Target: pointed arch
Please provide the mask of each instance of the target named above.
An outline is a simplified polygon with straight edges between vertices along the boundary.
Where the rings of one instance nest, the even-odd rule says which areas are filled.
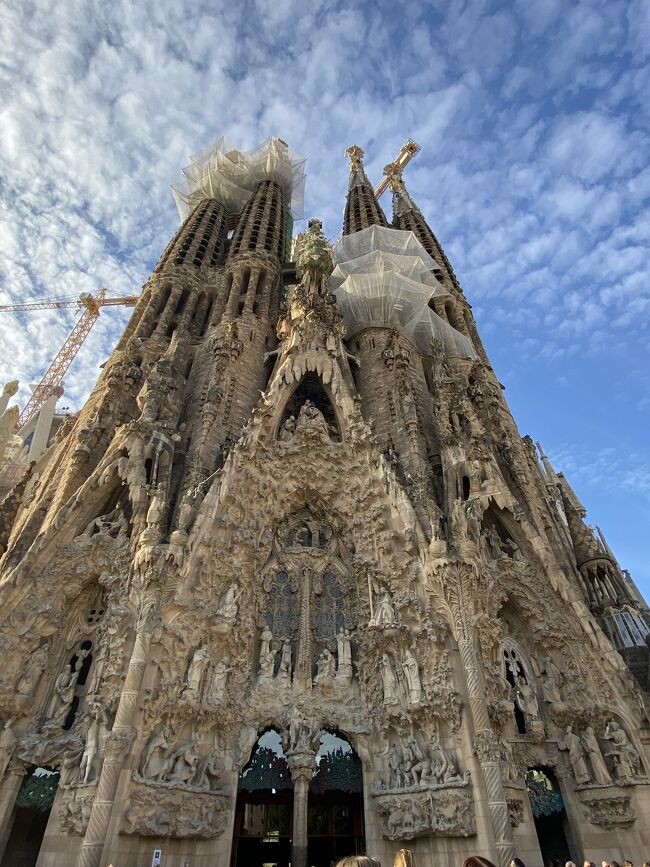
[[[342,440],[341,426],[331,393],[318,374],[312,371],[308,371],[289,395],[284,406],[277,431],[282,432],[287,421],[293,417],[294,421],[298,419],[303,408],[311,404],[323,417],[327,426],[330,438],[337,442]]]

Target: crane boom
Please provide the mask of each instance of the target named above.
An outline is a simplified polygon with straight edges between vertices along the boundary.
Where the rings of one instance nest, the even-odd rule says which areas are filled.
[[[82,294],[78,300],[30,302],[22,304],[0,305],[0,311],[12,311],[71,308],[83,308],[83,313],[33,392],[27,403],[20,414],[17,426],[19,430],[35,415],[42,405],[56,389],[62,386],[65,375],[79,350],[98,317],[102,306],[121,306],[132,307],[136,305],[138,296],[126,296],[115,298],[105,298],[107,289],[101,288],[96,295]]]
[[[408,139],[404,144],[394,162],[399,168],[403,169],[418,152],[421,148],[414,140]],[[375,189],[373,194],[378,198],[384,193],[388,186],[388,179],[385,175]]]

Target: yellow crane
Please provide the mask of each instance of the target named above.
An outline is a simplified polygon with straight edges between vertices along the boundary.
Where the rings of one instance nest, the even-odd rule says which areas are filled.
[[[138,296],[106,297],[107,288],[100,288],[96,295],[83,293],[77,300],[52,301],[45,300],[18,304],[0,305],[0,311],[6,312],[49,309],[78,308],[82,314],[49,367],[36,387],[20,415],[17,427],[22,428],[38,411],[54,390],[62,386],[64,378],[72,362],[99,316],[102,307],[117,306],[134,307],[138,300]]]
[[[402,170],[420,150],[420,146],[412,139],[408,139],[401,148],[399,153],[393,163],[393,164]],[[373,192],[378,199],[388,187],[389,183],[389,178],[385,174]]]

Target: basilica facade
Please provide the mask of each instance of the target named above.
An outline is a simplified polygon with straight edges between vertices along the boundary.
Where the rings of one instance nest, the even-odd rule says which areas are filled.
[[[398,849],[409,848],[423,867],[460,865],[468,855],[482,855],[503,867],[517,854],[531,867],[551,859],[642,861],[650,856],[650,745],[647,607],[603,538],[585,523],[585,511],[568,482],[514,422],[451,264],[393,164],[386,169],[393,200],[392,223],[382,209],[365,174],[361,148],[349,147],[349,185],[342,236],[330,246],[317,219],[292,240],[292,221],[300,212],[305,163],[278,138],[249,153],[220,142],[194,159],[174,191],[184,220],[143,288],[134,314],[82,411],[62,424],[53,443],[0,504],[0,864],[4,867],[95,867],[162,864],[166,867],[326,867],[343,855],[364,852],[391,866]]]

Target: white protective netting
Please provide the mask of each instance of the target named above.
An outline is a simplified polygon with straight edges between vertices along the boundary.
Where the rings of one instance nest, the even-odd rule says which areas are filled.
[[[270,138],[253,150],[247,151],[236,150],[223,136],[209,148],[192,156],[190,164],[182,169],[183,180],[171,187],[181,219],[184,220],[200,201],[207,198],[215,198],[223,204],[228,214],[239,214],[257,185],[262,180],[274,180],[281,186],[287,203],[294,219],[300,219],[303,215],[305,175],[305,159],[293,152],[280,138]]]
[[[449,294],[434,276],[440,269],[412,232],[373,226],[339,239],[332,249],[335,267],[328,284],[337,299],[337,305],[346,322],[350,336],[367,327],[385,327],[397,329],[414,342],[422,354],[432,354],[438,342],[442,344],[446,353],[451,356],[474,357],[475,353],[469,339],[438,316],[428,305],[430,298]]]

